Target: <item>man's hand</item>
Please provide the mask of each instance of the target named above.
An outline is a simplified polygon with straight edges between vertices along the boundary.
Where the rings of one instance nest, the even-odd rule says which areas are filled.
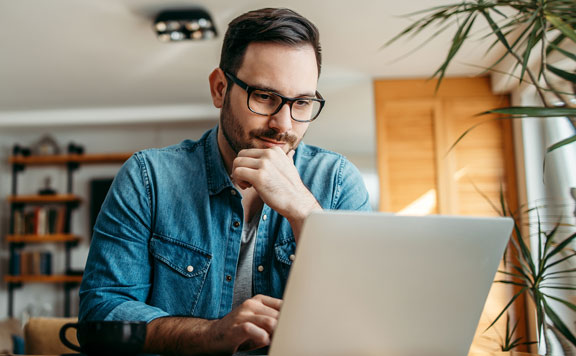
[[[143,351],[147,353],[157,353],[171,355],[195,355],[218,354],[232,354],[238,351],[244,351],[256,349],[269,345],[273,334],[276,327],[282,300],[262,295],[258,295],[246,301],[223,318],[218,320],[209,320],[187,317],[167,317],[155,319],[147,325],[146,343]]]
[[[252,187],[256,190],[263,202],[283,216],[288,219],[297,238],[304,220],[313,210],[322,210],[316,199],[303,183],[293,162],[294,151],[290,151],[287,155],[279,146],[267,149],[246,149],[239,152],[233,163],[231,176],[241,189]]]
[[[239,351],[244,351],[256,349],[269,345],[276,326],[282,301],[272,297],[262,295],[258,295],[246,301],[223,318],[211,324],[209,331],[211,344],[218,345],[218,349],[212,351],[221,352],[228,352],[233,353]]]

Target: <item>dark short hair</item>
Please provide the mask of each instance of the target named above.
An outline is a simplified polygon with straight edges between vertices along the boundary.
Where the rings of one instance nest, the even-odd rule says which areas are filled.
[[[220,61],[220,68],[235,75],[242,64],[247,47],[251,42],[268,42],[282,44],[290,46],[299,46],[307,44],[311,45],[315,52],[318,71],[319,76],[321,67],[321,49],[319,41],[319,33],[315,25],[307,19],[292,10],[283,8],[265,8],[248,12],[231,21],[224,38]]]

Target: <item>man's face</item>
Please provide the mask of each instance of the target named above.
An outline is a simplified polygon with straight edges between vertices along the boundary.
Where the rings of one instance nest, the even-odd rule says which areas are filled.
[[[241,67],[235,76],[250,86],[273,91],[287,97],[314,97],[316,91],[318,74],[315,54],[311,46],[290,47],[285,45],[265,43],[252,43],[248,47]],[[243,149],[252,148],[267,148],[278,146],[282,148],[286,153],[296,148],[302,139],[310,123],[297,122],[291,119],[289,105],[285,104],[278,113],[271,116],[264,116],[251,112],[247,105],[247,91],[230,81],[222,107],[220,121],[221,133],[232,150],[236,153]]]

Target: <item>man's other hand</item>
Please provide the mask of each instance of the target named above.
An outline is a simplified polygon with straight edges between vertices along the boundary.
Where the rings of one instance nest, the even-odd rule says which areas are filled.
[[[209,328],[209,344],[214,345],[215,349],[210,351],[217,353],[221,352],[228,353],[251,350],[261,348],[269,345],[277,323],[282,300],[267,296],[261,295],[257,295],[252,298],[247,300],[223,318],[212,323]]]

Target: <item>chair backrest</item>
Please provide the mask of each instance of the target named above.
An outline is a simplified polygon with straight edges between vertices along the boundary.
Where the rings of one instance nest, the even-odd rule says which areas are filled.
[[[23,332],[20,320],[15,318],[6,319],[0,320],[0,355],[10,354],[15,351],[18,351],[14,347],[14,337],[23,338]]]
[[[75,352],[62,344],[59,337],[59,331],[64,324],[72,322],[77,322],[77,318],[41,318],[31,318],[26,325],[24,329],[25,347],[26,353],[36,355],[56,355]],[[78,345],[75,329],[71,328],[66,331],[66,337],[73,343]]]

